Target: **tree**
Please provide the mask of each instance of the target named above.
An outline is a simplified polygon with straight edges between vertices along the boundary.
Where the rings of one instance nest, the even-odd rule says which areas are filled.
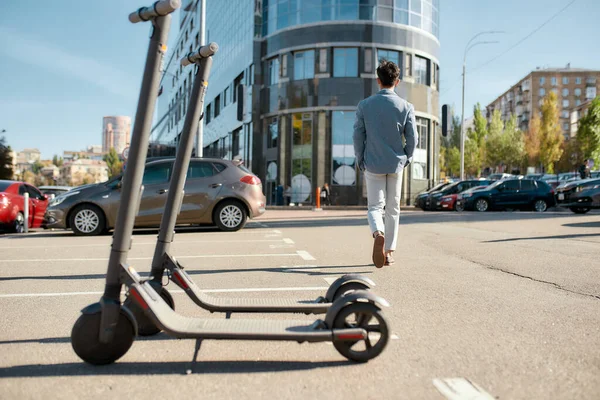
[[[39,174],[44,166],[39,160],[37,160],[33,163],[32,170],[34,174]]]
[[[460,150],[456,147],[451,147],[447,152],[446,156],[447,158],[446,162],[447,168],[447,176],[457,176],[460,172]]]
[[[504,124],[501,118],[500,110],[495,110],[492,115],[492,119],[489,125],[487,138],[485,144],[486,163],[493,169],[499,166],[503,160],[504,156],[503,151],[503,139],[502,137],[504,128]]]
[[[559,122],[559,114],[557,96],[555,92],[551,92],[544,97],[541,109],[542,114],[540,132],[540,161],[546,173],[554,173],[554,165],[560,158],[562,154],[562,144],[564,139]]]
[[[12,151],[10,147],[5,145],[5,138],[0,136],[0,179],[9,180],[13,178],[12,157]]]
[[[122,173],[123,165],[115,149],[111,147],[109,151],[102,159],[107,163],[109,179]]]
[[[563,152],[556,166],[558,171],[573,171],[577,170],[578,166],[581,165],[581,160],[584,158],[581,154],[578,141],[574,139],[563,142],[562,148]]]
[[[473,132],[469,129],[469,134],[465,143],[465,172],[467,176],[480,176],[481,172],[482,161],[481,156],[482,153],[475,139],[472,138]]]
[[[600,96],[593,100],[585,115],[580,120],[576,140],[580,154],[580,158],[579,163],[586,159],[593,159],[597,166],[600,162]]]
[[[60,167],[64,164],[64,161],[62,157],[59,158],[57,155],[54,155],[52,161],[55,166]]]
[[[22,181],[32,185],[36,185],[35,184],[36,175],[32,172],[28,170],[22,174]]]
[[[502,146],[502,159],[504,163],[508,168],[506,171],[511,171],[514,169],[521,169],[524,160],[526,156],[524,134],[518,127],[516,115],[512,115],[509,121],[505,125],[501,140]]]
[[[538,166],[540,162],[540,137],[541,121],[538,113],[534,112],[531,120],[529,124],[529,128],[527,133],[525,136],[525,149],[528,159],[530,166]]]

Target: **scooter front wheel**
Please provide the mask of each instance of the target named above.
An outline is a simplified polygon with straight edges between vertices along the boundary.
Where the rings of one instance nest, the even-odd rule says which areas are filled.
[[[159,333],[162,330],[156,326],[146,315],[137,302],[133,300],[128,296],[124,303],[124,304],[133,314],[138,326],[138,334],[141,336],[152,336]],[[168,304],[171,309],[175,309],[174,299],[167,289],[161,286],[159,293],[162,299]]]
[[[389,339],[389,333],[387,324],[381,310],[373,304],[369,303],[357,302],[348,305],[341,309],[334,319],[334,329],[362,328],[368,333],[366,339],[354,341],[334,341],[333,344],[340,354],[352,361],[361,362],[366,362],[378,356],[383,351],[387,344]]]
[[[336,301],[336,300],[349,293],[358,290],[369,290],[369,286],[363,283],[357,282],[347,282],[349,283],[342,284],[336,291],[333,297],[332,302],[332,303]]]
[[[133,343],[135,337],[136,327],[121,308],[113,339],[110,343],[101,343],[99,339],[100,323],[102,315],[101,311],[91,314],[82,314],[78,319],[73,327],[71,334],[71,344],[76,354],[85,362],[95,365],[103,365],[112,363],[124,356]]]

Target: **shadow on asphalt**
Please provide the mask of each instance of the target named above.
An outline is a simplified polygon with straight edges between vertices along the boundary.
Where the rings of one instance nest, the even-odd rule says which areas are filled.
[[[310,370],[320,368],[351,366],[356,364],[348,361],[326,361],[322,362],[302,361],[204,361],[200,360],[192,367],[191,361],[169,362],[118,362],[114,364],[103,366],[94,366],[81,362],[43,365],[35,364],[0,368],[0,377],[8,378],[13,377],[52,377],[75,376],[122,375],[172,375],[181,374],[186,375],[186,370],[191,369],[194,374],[220,374],[227,373],[231,374]]]
[[[600,220],[596,221],[593,221],[577,223],[573,223],[563,224],[564,227],[584,228],[600,228]]]
[[[600,236],[600,233],[589,233],[587,234],[569,234],[563,235],[545,236],[533,237],[513,238],[493,240],[486,241],[482,243],[490,243],[511,242],[516,241],[537,240],[560,239],[572,239],[590,237],[596,237]]]
[[[369,274],[374,273],[372,269],[361,271],[347,270],[342,269],[349,269],[369,267],[374,268],[373,264],[365,264],[361,265],[322,266],[316,266],[309,268],[305,266],[294,267],[262,268],[248,268],[226,269],[213,269],[191,270],[187,268],[184,270],[190,275],[202,275],[228,273],[251,272],[273,272],[280,273],[303,274],[310,276],[329,276],[334,273],[337,274]],[[76,280],[99,279],[104,279],[106,274],[84,274],[82,275],[64,275],[30,276],[20,276],[0,277],[0,282],[5,281],[32,280]],[[314,271],[317,269],[321,270],[324,269],[328,271]],[[146,274],[140,274],[143,276]]]

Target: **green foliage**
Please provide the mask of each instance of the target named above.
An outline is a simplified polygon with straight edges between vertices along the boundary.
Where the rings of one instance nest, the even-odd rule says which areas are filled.
[[[109,151],[102,159],[107,163],[109,179],[122,173],[123,165],[115,149],[111,147]]]
[[[41,169],[45,166],[38,160],[36,160],[32,166],[32,170],[35,175],[36,173],[36,175],[41,173]]]
[[[532,118],[529,123],[528,133],[525,136],[525,149],[527,156],[529,164],[535,166],[539,165],[540,161],[539,154],[540,156],[540,140],[541,120],[537,112],[534,112]]]
[[[11,152],[11,148],[5,145],[5,138],[0,136],[0,179],[9,180],[13,178],[12,159]]]
[[[578,148],[580,152],[580,158],[579,163],[586,159],[593,159],[596,165],[600,165],[600,96],[593,100],[586,114],[580,120],[576,140]]]
[[[550,92],[543,100],[541,111],[542,115],[541,119],[540,136],[540,161],[546,173],[554,173],[554,165],[561,157],[563,151],[562,146],[564,139],[559,122],[559,118],[558,101],[556,93]]]
[[[504,124],[501,118],[500,110],[495,110],[492,115],[492,119],[489,125],[487,138],[485,143],[486,153],[486,163],[493,168],[501,164],[503,160],[503,139],[502,137],[504,128]]]

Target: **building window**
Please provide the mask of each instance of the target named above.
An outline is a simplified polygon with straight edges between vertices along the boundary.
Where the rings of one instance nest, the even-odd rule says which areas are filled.
[[[557,79],[556,77],[552,77],[551,80],[552,87],[553,86],[557,86]]]
[[[582,100],[578,99],[576,100],[575,101],[575,105],[577,106],[581,105],[581,101]]]
[[[563,85],[565,85],[569,84],[569,78],[567,77],[563,77],[562,80]]]
[[[296,203],[309,201],[311,199],[312,185],[311,187],[312,173],[312,113],[297,113],[292,115],[292,155],[291,159],[292,163],[291,169],[292,180],[291,184],[292,190],[292,202]]]
[[[283,54],[282,56],[281,63],[281,76],[283,77],[287,77],[288,75],[287,69],[288,63],[288,56],[287,54]]]
[[[323,73],[327,72],[328,56],[327,58],[328,50],[329,49],[324,48],[319,50],[319,72]]]
[[[428,60],[419,56],[415,56],[414,67],[415,83],[419,83],[421,84],[428,85],[429,83]]]
[[[562,91],[562,95],[563,97],[567,97],[569,94],[569,90],[566,88],[565,87]]]
[[[279,58],[277,57],[268,61],[269,79],[269,85],[273,85],[278,83],[279,81],[279,77],[280,67]]]
[[[575,96],[581,96],[581,90],[580,88],[576,88],[574,91]]]
[[[400,54],[398,51],[378,49],[377,56],[379,64],[380,63],[385,60],[388,61],[395,63],[397,66],[401,67],[400,60]]]
[[[580,84],[582,83],[582,79],[581,77],[577,77],[575,78],[576,84]]]
[[[415,179],[428,179],[427,170],[427,148],[429,125],[429,120],[418,117],[416,119],[418,143],[413,155],[412,170],[412,177]]]
[[[226,87],[224,91],[223,98],[223,107],[226,107],[228,104],[229,100],[229,96],[230,88],[228,87]]]
[[[404,76],[412,76],[413,69],[412,68],[412,61],[413,59],[412,54],[406,53],[405,56],[405,72]]]
[[[556,94],[558,94],[558,89],[555,87],[551,89],[552,92]]]
[[[234,82],[233,101],[235,102],[237,101],[238,89],[242,84],[242,82],[244,78],[244,74],[243,72],[235,78]]]
[[[214,103],[214,117],[216,118],[218,117],[220,113],[221,101],[220,95],[219,95],[215,98]]]
[[[590,100],[595,98],[596,96],[597,90],[596,92],[596,87],[587,87],[586,90],[586,100]]]
[[[369,48],[364,50],[364,71],[368,73],[374,72],[373,71],[373,62],[372,64],[373,58],[372,49]]]
[[[539,81],[540,83],[540,85],[544,85],[546,80],[545,77],[540,77]]]
[[[563,123],[563,129],[564,131],[568,131],[569,129],[569,124],[567,123]]]
[[[211,116],[212,118],[211,111],[211,104],[208,104],[206,108],[205,114],[206,118],[206,124],[209,124],[211,121]]]
[[[278,144],[278,138],[279,134],[278,127],[278,120],[277,118],[273,118],[268,122],[267,139],[267,148],[277,148]]]
[[[378,21],[387,22],[393,22],[393,14],[394,14],[392,6],[391,8],[392,2],[388,0],[387,2],[390,3],[390,6],[378,6],[377,9],[377,19]],[[380,4],[382,3],[380,0]]]
[[[334,58],[333,77],[354,77],[358,76],[358,48],[334,48]]]
[[[314,77],[314,50],[299,52],[294,53],[294,80],[310,79]]]
[[[333,111],[332,115],[332,158],[331,183],[335,185],[355,185],[356,181],[356,170],[355,155],[353,145],[353,128],[355,113],[348,111]]]
[[[569,111],[565,110],[564,109],[561,113],[561,117],[564,118],[569,118]]]
[[[569,100],[563,100],[562,103],[563,108],[568,108],[569,106]]]

